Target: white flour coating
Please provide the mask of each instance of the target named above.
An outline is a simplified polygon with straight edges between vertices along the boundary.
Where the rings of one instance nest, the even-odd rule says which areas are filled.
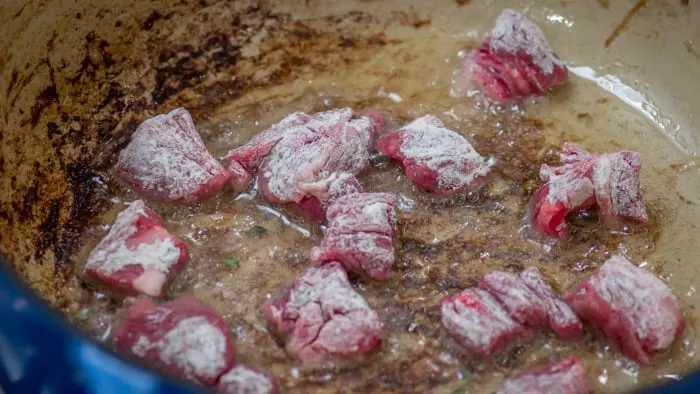
[[[180,250],[175,244],[172,238],[166,238],[150,244],[139,244],[136,249],[130,249],[125,244],[121,244],[118,249],[106,250],[98,251],[95,258],[104,262],[98,268],[99,271],[107,274],[116,272],[129,265],[138,265],[142,266],[144,270],[151,268],[161,272],[166,273],[170,270],[171,266],[176,263],[180,255]]]
[[[87,260],[86,269],[93,269],[105,274],[112,274],[130,265],[139,265],[143,267],[144,271],[150,268],[158,271],[167,274],[173,265],[175,265],[180,257],[180,250],[175,244],[171,237],[166,237],[149,244],[141,243],[134,249],[128,248],[126,242],[137,231],[136,224],[139,218],[146,215],[146,208],[143,200],[137,200],[118,215],[108,234],[93,250]]]
[[[307,122],[301,126],[296,122],[282,134],[281,138],[272,149],[261,168],[266,184],[266,188],[273,197],[281,202],[299,202],[306,194],[303,188],[307,185],[326,179],[336,172],[343,172],[354,176],[369,165],[369,156],[368,149],[371,142],[372,124],[369,118],[363,117],[352,119],[352,109],[344,108],[318,113],[309,117]],[[272,128],[281,128],[276,125]]]
[[[206,318],[199,316],[187,318],[182,320],[157,341],[152,342],[142,334],[132,348],[133,353],[142,357],[151,351],[155,350],[162,361],[169,365],[176,365],[183,370],[186,378],[193,380],[199,377],[215,378],[226,366],[225,356],[227,340],[225,335],[215,326],[208,322]]]
[[[593,183],[601,214],[605,216],[622,216],[639,220],[644,222],[648,216],[641,196],[639,170],[641,158],[638,152],[618,152],[598,156],[593,169]]]
[[[345,107],[347,108],[334,109],[317,113],[311,116],[311,118],[305,125],[312,130],[323,134],[327,134],[334,128],[343,123],[350,121],[353,115],[352,109]]]
[[[223,391],[224,393],[237,394],[264,394],[273,392],[274,388],[274,384],[267,375],[241,364],[239,364],[220,377],[218,387],[229,388],[236,390],[234,391]]]
[[[595,193],[594,186],[589,174],[594,161],[593,156],[572,143],[564,143],[560,155],[560,159],[563,165],[558,167],[551,167],[547,164],[543,164],[540,169],[539,175],[542,180],[548,183],[549,190],[547,196],[548,202],[552,204],[562,202],[567,209],[575,209],[588,199],[594,197]]]
[[[335,311],[341,311],[346,312],[358,309],[369,309],[369,306],[363,297],[353,289],[348,280],[347,275],[339,264],[333,263],[311,268],[298,278],[290,294],[289,302],[286,307],[296,308],[300,308],[309,303],[320,303],[324,312],[324,316],[328,317]]]
[[[158,115],[143,122],[134,133],[128,146],[121,151],[117,165],[118,173],[126,173],[136,181],[143,189],[163,194],[173,200],[186,200],[192,198],[191,194],[205,184],[209,183],[218,176],[225,176],[225,170],[209,153],[196,130],[190,114],[181,107],[165,115]]]
[[[513,318],[521,324],[540,324],[547,320],[546,304],[543,299],[531,290],[520,277],[512,273],[502,272],[492,272],[485,275],[480,283],[480,287],[488,291],[498,299],[505,307]],[[537,321],[528,321],[533,318]]]
[[[388,235],[393,235],[396,227],[396,215],[394,207],[394,203],[395,199],[393,195],[385,193],[359,193],[342,197],[329,207],[327,214],[329,225],[329,229],[336,233],[352,233],[360,231],[366,231],[382,233]]]
[[[357,193],[340,197],[328,208],[327,215],[329,225],[321,245],[312,249],[311,254],[312,261],[338,260],[348,269],[375,279],[384,279],[388,274],[395,259],[393,243],[392,238],[396,231],[396,215],[394,207],[395,196],[385,193]]]
[[[425,166],[438,174],[438,182],[440,187],[446,189],[457,189],[468,186],[478,177],[488,174],[489,168],[484,158],[478,154],[467,140],[457,133],[444,127],[441,121],[432,115],[427,115],[415,120],[402,128],[402,143],[399,151],[407,158],[415,160],[419,165]]]
[[[343,172],[333,172],[326,178],[315,182],[299,184],[299,188],[306,193],[316,196],[320,201],[332,201],[347,194],[361,193],[364,191],[356,178],[352,174]]]
[[[607,260],[600,269],[598,274],[591,278],[589,282],[598,293],[613,309],[617,313],[625,316],[636,330],[637,338],[653,341],[652,345],[655,350],[666,349],[674,339],[676,331],[680,323],[679,319],[680,311],[675,297],[668,286],[653,274],[635,266],[623,256],[617,255]]]
[[[539,271],[536,267],[530,267],[520,272],[520,277],[527,286],[545,302],[547,306],[548,316],[551,325],[555,327],[562,327],[574,325],[581,325],[580,320],[573,310],[556,295],[552,288],[542,277]]]
[[[574,209],[587,200],[594,197],[598,205],[601,216],[605,218],[622,217],[644,222],[648,218],[641,194],[639,172],[641,158],[639,153],[626,151],[599,155],[591,154],[571,143],[565,143],[562,148],[561,159],[563,165],[558,167],[551,167],[545,164],[540,168],[540,177],[543,181],[548,182],[549,190],[547,196],[548,201],[552,204],[562,201],[567,209]]]
[[[488,351],[487,347],[493,343],[499,336],[512,332],[519,332],[523,328],[510,317],[508,313],[492,295],[484,290],[476,288],[468,288],[461,293],[466,294],[470,300],[474,300],[478,305],[464,305],[456,296],[446,302],[442,302],[441,311],[442,323],[451,334],[455,336],[471,350],[481,351]],[[483,311],[476,310],[483,307]]]
[[[580,364],[576,362],[569,366],[570,360],[568,359],[553,365],[546,371],[531,373],[526,372],[515,377],[508,379],[496,394],[516,394],[537,392],[542,393],[588,394],[590,392],[585,381],[585,372]]]
[[[377,273],[384,273],[389,271],[394,262],[395,256],[391,237],[377,233],[365,232],[345,233],[338,234],[332,233],[328,234],[319,248],[312,249],[312,260],[317,260],[319,254],[322,254],[324,250],[331,251],[342,256],[337,259],[342,260],[352,263],[352,265],[359,264],[358,268],[362,270],[362,273],[372,277]]]
[[[272,143],[288,133],[296,127],[303,126],[310,118],[310,116],[302,112],[295,112],[286,116],[280,121],[264,131],[252,137],[250,141],[243,146],[234,150],[234,151],[245,148],[251,148]]]
[[[324,136],[316,133],[308,128],[302,126],[296,128],[278,142],[272,150],[261,168],[266,188],[279,202],[298,202],[306,195],[297,185],[315,182],[319,173],[330,159],[330,154],[333,144]]]
[[[377,313],[371,309],[363,297],[352,288],[345,272],[338,263],[333,262],[319,267],[312,267],[298,278],[290,292],[288,302],[280,308],[273,307],[273,316],[278,319],[284,311],[284,316],[295,316],[295,321],[300,323],[288,339],[287,350],[305,362],[314,363],[328,361],[329,356],[336,354],[351,355],[361,351],[360,345],[365,344],[365,350],[372,350],[366,347],[367,340],[380,337],[383,324]],[[309,334],[312,332],[316,333],[310,341]]]
[[[547,75],[552,74],[555,66],[563,66],[560,59],[558,59],[552,50],[540,28],[533,22],[529,19],[516,11],[509,9],[505,9],[497,18],[490,34],[489,45],[493,51],[504,51],[515,55],[519,52],[524,52],[532,58],[534,64],[540,68]]]
[[[254,136],[244,145],[231,150],[226,156],[226,160],[230,162],[235,161],[244,167],[246,171],[254,172],[259,164],[269,153],[272,148],[282,139],[285,134],[293,134],[297,127],[302,127],[311,118],[302,112],[296,112],[288,115],[278,122],[262,132]]]
[[[578,207],[587,200],[594,196],[594,190],[593,183],[587,178],[581,178],[572,173],[566,173],[562,175],[553,177],[548,184],[549,188],[547,196],[548,201],[552,204],[562,202],[567,209],[574,209]]]

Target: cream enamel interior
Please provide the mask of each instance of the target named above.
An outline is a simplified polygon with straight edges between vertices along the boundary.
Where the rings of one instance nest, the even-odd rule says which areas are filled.
[[[652,244],[620,242],[629,258],[662,276],[678,297],[689,322],[687,332],[668,354],[660,355],[652,366],[638,370],[603,347],[586,348],[587,373],[600,392],[615,392],[678,377],[698,364],[696,327],[700,302],[694,245],[700,240],[696,224],[700,222],[700,121],[696,97],[700,87],[700,4],[665,1],[648,2],[607,49],[602,44],[635,2],[611,2],[608,9],[593,1],[466,2],[462,5],[446,0],[427,3],[418,1],[267,1],[255,8],[255,2],[192,2],[171,6],[169,2],[43,1],[9,1],[0,6],[0,187],[0,249],[33,288],[53,305],[71,315],[80,305],[75,266],[123,201],[104,198],[98,175],[107,173],[110,159],[138,120],[181,105],[192,109],[200,130],[216,157],[292,110],[314,108],[327,98],[329,104],[370,100],[398,118],[416,116],[429,110],[470,132],[462,121],[475,113],[473,107],[448,96],[452,70],[457,66],[458,52],[474,44],[504,6],[522,11],[540,25],[552,46],[572,72],[569,82],[543,102],[526,108],[524,112],[541,120],[546,141],[553,146],[566,139],[574,139],[591,151],[639,150],[643,157],[642,181],[645,198],[655,215],[659,235]],[[236,60],[192,80],[161,101],[155,99],[161,58],[168,48],[197,47],[218,31],[241,50]],[[495,388],[510,371],[491,364],[468,385],[478,393]],[[467,226],[441,231],[439,215],[419,230],[439,243],[453,236],[450,231],[473,231]],[[519,360],[516,369],[545,360],[557,344],[544,343]],[[451,392],[462,384],[457,378],[429,386],[433,392]],[[313,242],[284,235],[281,247],[310,246]],[[247,305],[227,312],[250,316],[250,322],[260,323]],[[279,272],[279,283],[291,280],[300,265]],[[287,362],[270,366],[278,376],[290,376]],[[555,274],[555,280],[566,289],[577,277]],[[268,103],[254,112],[257,124],[244,114],[256,103]],[[107,101],[114,83],[124,94],[115,101]],[[285,379],[289,392],[308,387]],[[291,39],[290,52],[280,52],[279,44]],[[338,49],[335,43],[345,38],[354,45]],[[215,53],[203,54],[194,60],[215,60]],[[274,220],[251,215],[276,229]],[[416,346],[417,342],[398,340],[389,343]],[[429,368],[428,359],[413,367]],[[443,370],[454,375],[455,364]],[[88,235],[74,237],[88,227]],[[214,300],[219,310],[227,306]],[[301,20],[304,30],[292,23]],[[647,250],[628,249],[645,245]],[[234,27],[236,16],[243,19]]]

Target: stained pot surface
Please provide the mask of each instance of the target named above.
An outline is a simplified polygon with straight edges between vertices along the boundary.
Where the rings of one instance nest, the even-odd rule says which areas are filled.
[[[390,190],[405,196],[400,227],[402,242],[394,279],[387,286],[357,282],[358,288],[387,320],[388,332],[383,350],[365,367],[336,374],[299,372],[265,330],[259,306],[268,295],[304,269],[308,250],[319,238],[319,229],[292,218],[312,235],[307,237],[255,206],[263,201],[236,201],[229,191],[205,203],[185,208],[154,204],[172,230],[186,240],[193,250],[193,263],[174,287],[173,294],[192,292],[216,307],[228,320],[243,360],[268,367],[290,393],[314,389],[386,392],[451,392],[466,385],[473,392],[492,390],[511,372],[573,352],[584,358],[588,374],[602,393],[670,380],[697,364],[695,327],[697,298],[693,245],[698,242],[700,180],[696,159],[699,120],[692,113],[700,81],[700,58],[695,45],[700,39],[700,12],[696,4],[657,2],[643,6],[606,50],[603,44],[634,3],[527,2],[518,6],[538,23],[575,76],[543,102],[518,108],[484,108],[471,101],[449,97],[450,80],[461,50],[472,48],[506,2],[355,1],[338,3],[310,0],[291,2],[155,2],[118,5],[99,1],[70,4],[58,1],[16,2],[0,6],[0,93],[0,221],[0,248],[30,285],[50,303],[70,317],[87,307],[91,317],[76,324],[98,338],[106,333],[122,303],[98,295],[75,278],[83,260],[121,208],[136,197],[113,177],[109,168],[140,120],[181,105],[192,111],[203,138],[217,157],[293,110],[315,111],[344,105],[385,110],[397,124],[426,113],[434,113],[471,140],[479,151],[499,159],[489,190],[465,200],[439,205],[409,186],[398,167],[381,163],[363,180],[370,190]],[[690,322],[684,338],[651,366],[641,370],[595,340],[574,346],[543,337],[485,364],[458,352],[439,329],[438,299],[472,284],[488,271],[537,265],[563,290],[594,271],[607,255],[620,251],[659,275],[674,289]],[[595,228],[582,217],[571,240],[554,245],[528,242],[520,230],[528,195],[537,186],[536,171],[542,162],[554,160],[553,149],[563,140],[574,140],[592,150],[639,149],[643,158],[643,188],[651,213],[650,224],[613,232]],[[268,227],[267,237],[251,238],[244,231],[254,223]],[[220,262],[229,257],[242,259],[239,269],[233,272]]]

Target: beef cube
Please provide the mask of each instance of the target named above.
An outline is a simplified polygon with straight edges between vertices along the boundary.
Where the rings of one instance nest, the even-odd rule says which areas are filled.
[[[328,178],[312,183],[305,183],[300,185],[300,189],[308,194],[296,205],[289,208],[297,209],[300,213],[314,221],[322,223],[326,221],[326,212],[327,206],[331,205],[337,199],[345,195],[364,192],[363,187],[355,177],[348,173],[332,173]]]
[[[598,273],[591,276],[577,287],[567,292],[564,298],[581,319],[591,324],[600,331],[629,358],[644,364],[649,362],[654,353],[666,349],[682,333],[685,324],[677,300],[667,285],[653,274],[635,266],[622,256],[613,256],[604,263]]]
[[[387,131],[388,126],[388,122],[385,116],[380,112],[376,110],[366,110],[361,113],[361,115],[370,119],[373,127],[373,137],[372,139],[374,143],[377,139],[377,138]],[[374,151],[376,150],[374,146],[370,146],[370,151]]]
[[[378,150],[383,154],[391,158],[402,162],[407,176],[417,187],[439,196],[450,196],[460,193],[477,189],[490,169],[483,157],[478,154],[466,139],[454,131],[447,129],[439,119],[431,115],[427,115],[415,120],[397,131],[391,132],[381,137],[378,142]]]
[[[225,158],[228,163],[227,167],[232,175],[232,183],[235,189],[240,190],[244,189],[252,179],[254,175],[275,146],[285,135],[292,136],[298,133],[302,133],[306,131],[305,124],[310,120],[310,116],[301,112],[298,112],[288,115],[280,121],[261,133],[254,136],[248,143],[229,152]]]
[[[548,326],[548,315],[547,306],[544,300],[531,290],[519,276],[515,274],[504,272],[492,272],[485,275],[479,282],[479,288],[487,291],[493,295],[505,308],[513,319],[525,326],[533,328],[542,328]]]
[[[462,346],[478,356],[485,358],[502,350],[510,343],[518,338],[531,336],[530,331],[512,318],[495,297],[485,290],[474,288],[469,288],[451,297],[444,298],[441,303],[441,320],[448,333]]]
[[[148,298],[138,299],[127,311],[124,318],[116,327],[113,338],[116,349],[124,353],[131,354],[144,360],[155,368],[173,376],[181,377],[207,385],[214,385],[222,374],[231,369],[235,361],[235,349],[225,322],[212,308],[200,302],[192,296],[184,296],[175,300],[157,305]]]
[[[358,193],[364,193],[364,189],[355,176],[348,173],[332,173],[329,177],[312,183],[305,183],[300,185],[301,189],[308,194],[317,198],[317,200],[326,202],[330,205],[337,199],[346,195]]]
[[[268,373],[259,369],[239,364],[220,377],[217,387],[217,392],[221,394],[278,394],[279,392],[277,385],[273,377]]]
[[[286,349],[289,354],[300,360],[303,366],[313,368],[344,362],[355,361],[367,353],[380,347],[382,340],[381,335],[383,324],[376,312],[370,308],[364,298],[353,289],[348,280],[347,275],[338,262],[332,262],[319,267],[312,267],[297,279],[292,287],[285,290],[266,303],[264,310],[267,319],[277,332],[286,338]]]
[[[473,87],[480,90],[493,101],[504,103],[518,101],[530,96],[542,95],[551,88],[564,82],[567,76],[567,69],[550,47],[541,30],[536,24],[521,14],[506,8],[497,18],[489,36],[475,49],[470,52],[463,61],[458,71],[457,80],[458,87],[462,90]]]
[[[561,157],[562,167],[551,167],[545,164],[541,166],[540,177],[546,183],[533,195],[530,212],[532,227],[541,232],[559,238],[565,238],[567,234],[565,219],[568,214],[597,204],[600,217],[607,222],[623,221],[646,222],[647,218],[645,206],[641,195],[639,174],[640,170],[640,153],[626,151],[607,154],[594,155],[583,150],[573,143],[563,143]]]
[[[580,321],[567,304],[560,300],[549,285],[542,278],[537,268],[532,267],[523,271],[519,276],[511,273],[503,272],[493,272],[486,275],[480,280],[479,287],[484,290],[489,291],[495,298],[499,300],[515,321],[529,328],[543,328],[549,326],[560,337],[566,339],[580,339],[583,335],[583,327]]]
[[[229,180],[230,174],[208,151],[196,130],[190,114],[184,108],[178,108],[165,115],[159,115],[143,122],[132,135],[130,143],[120,153],[115,169],[115,173],[134,188],[138,193],[148,197],[170,202],[191,202],[218,193]]]
[[[395,199],[393,195],[384,193],[354,193],[339,198],[328,208],[327,215],[329,225],[324,238],[320,246],[313,248],[311,254],[312,261],[323,262],[339,261],[345,269],[375,280],[386,280],[390,278],[391,268],[395,259],[393,240],[396,229]]]
[[[584,368],[575,357],[571,356],[563,360],[527,371],[507,380],[503,386],[496,394],[592,394],[593,392],[586,377]]]
[[[91,252],[85,265],[85,277],[103,284],[115,291],[130,295],[144,294],[154,297],[161,297],[169,284],[184,267],[188,259],[187,247],[180,239],[171,234],[165,229],[163,220],[140,200],[136,200],[118,215],[108,234]]]
[[[354,176],[369,166],[369,151],[374,145],[375,135],[384,125],[379,123],[379,115],[372,113],[367,116],[354,117],[352,109],[344,108],[308,115],[300,112],[292,114],[262,133],[256,136],[243,146],[233,150],[227,155],[228,167],[234,175],[234,186],[240,189],[244,185],[256,174],[259,179],[262,193],[268,201],[287,205],[306,214],[309,218],[323,220],[325,215],[319,215],[319,209],[324,213],[329,202],[309,193],[305,188],[328,179],[335,173],[346,173]]]
[[[551,287],[542,277],[539,271],[536,267],[530,267],[520,272],[520,277],[527,286],[544,301],[547,312],[547,317],[549,325],[556,334],[563,339],[581,339],[584,335],[582,323],[578,317],[571,308],[556,295]]]

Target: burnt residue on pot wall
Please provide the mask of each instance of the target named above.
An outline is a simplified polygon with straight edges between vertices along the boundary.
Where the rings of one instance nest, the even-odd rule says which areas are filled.
[[[274,12],[256,1],[221,2],[183,1],[175,5],[170,2],[132,2],[115,7],[112,2],[94,1],[79,9],[67,8],[58,1],[33,1],[19,6],[5,5],[5,12],[0,12],[6,40],[0,43],[0,53],[11,55],[0,58],[0,90],[6,99],[0,101],[0,125],[2,144],[0,159],[0,246],[12,262],[24,262],[14,267],[56,307],[69,301],[62,289],[64,281],[74,270],[68,259],[79,238],[80,229],[109,205],[100,173],[109,170],[114,161],[115,153],[128,142],[129,136],[144,118],[184,104],[194,113],[202,117],[213,106],[238,97],[251,90],[277,84],[366,58],[384,46],[394,44],[385,38],[378,23],[371,15],[355,11],[331,18],[299,19],[290,14]]]

